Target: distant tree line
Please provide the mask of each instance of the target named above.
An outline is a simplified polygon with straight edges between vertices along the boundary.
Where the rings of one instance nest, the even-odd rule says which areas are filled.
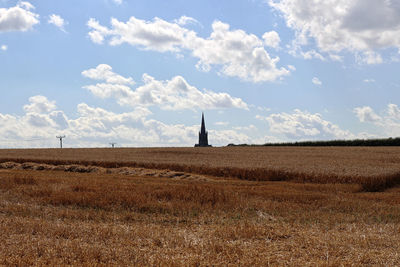
[[[252,145],[246,144],[228,144],[228,146],[400,146],[400,138],[386,138],[384,139],[366,139],[344,140],[339,140],[317,141],[307,141],[291,142],[273,143],[269,143],[257,145],[251,144]]]

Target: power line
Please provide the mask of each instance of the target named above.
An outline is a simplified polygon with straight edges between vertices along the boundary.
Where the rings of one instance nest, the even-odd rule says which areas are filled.
[[[117,143],[113,142],[112,143],[108,143],[110,144],[113,149]]]
[[[62,150],[62,142],[63,138],[67,137],[64,135],[62,136],[56,136],[56,139],[57,137],[60,141],[60,147]]]

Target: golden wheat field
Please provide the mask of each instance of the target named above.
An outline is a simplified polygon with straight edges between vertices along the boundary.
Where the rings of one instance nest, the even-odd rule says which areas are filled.
[[[0,150],[0,162],[12,161],[21,163],[30,162],[66,165],[70,164],[111,168],[118,167],[139,167],[151,169],[165,169],[223,177],[234,177],[246,180],[271,180],[328,183],[354,183],[362,185],[366,191],[380,191],[400,183],[400,149],[396,147],[229,147],[211,148],[123,148],[113,149],[109,148],[87,149],[30,149]]]
[[[400,171],[400,148],[349,148],[231,147],[226,148],[81,149],[61,149],[0,150],[0,264],[18,266],[44,265],[59,266],[68,265],[91,266],[95,265],[140,266],[224,266],[228,265],[263,266],[400,266],[400,189],[397,176]]]

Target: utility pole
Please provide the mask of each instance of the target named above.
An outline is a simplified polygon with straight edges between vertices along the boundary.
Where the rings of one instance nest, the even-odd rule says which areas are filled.
[[[112,147],[113,149],[114,147],[117,143],[109,143]]]
[[[57,137],[60,141],[60,147],[62,150],[62,139],[66,137],[65,135],[61,136],[56,136],[56,139]]]

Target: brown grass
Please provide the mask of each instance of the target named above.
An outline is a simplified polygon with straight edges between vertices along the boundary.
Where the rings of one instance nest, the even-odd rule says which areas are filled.
[[[177,180],[173,178],[139,177],[117,174],[22,170],[4,170],[0,171],[0,265],[78,265],[82,266],[105,265],[163,265],[208,266],[212,265],[279,266],[333,266],[364,265],[399,266],[400,260],[400,188],[393,188],[382,193],[360,193],[357,185],[345,184],[308,184],[284,182],[252,181],[210,177],[206,180]]]
[[[352,183],[361,185],[362,190],[371,192],[384,190],[400,184],[400,150],[396,147],[226,147],[222,148],[162,148],[78,149],[37,149],[15,150],[0,150],[0,163],[10,162],[23,163],[32,162],[44,164],[63,165],[71,165],[71,171],[92,171],[81,166],[94,166],[106,168],[134,167],[136,168],[161,169],[221,177],[234,177],[246,180],[259,181],[288,181],[322,183]]]

